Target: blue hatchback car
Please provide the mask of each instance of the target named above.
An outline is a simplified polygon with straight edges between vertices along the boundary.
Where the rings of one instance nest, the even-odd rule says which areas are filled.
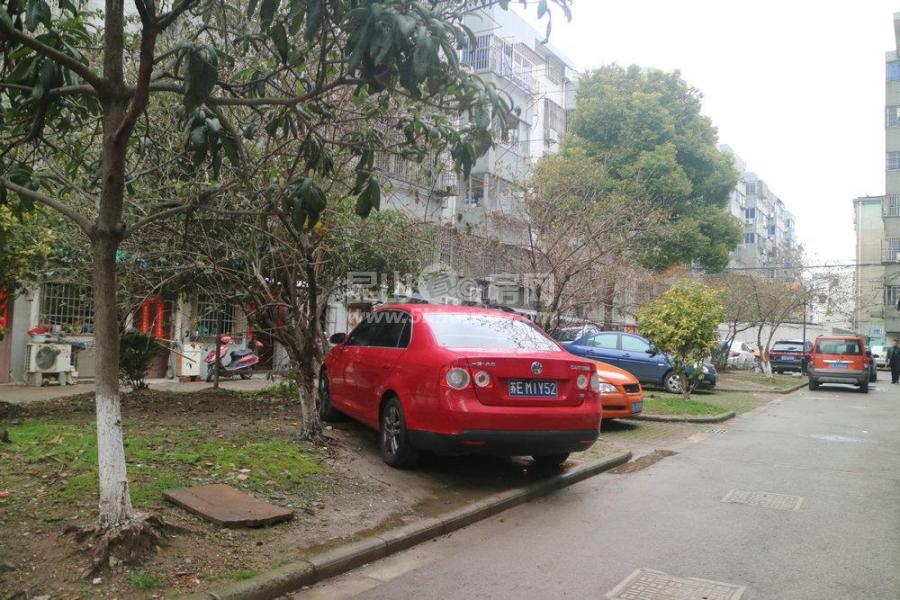
[[[659,352],[644,338],[638,335],[612,331],[590,333],[565,346],[566,350],[579,356],[608,363],[632,373],[642,384],[660,386],[672,393],[681,393],[681,382],[674,372],[669,356]],[[717,380],[716,368],[710,363],[703,363],[703,378],[698,382],[697,387],[709,389],[715,387]]]

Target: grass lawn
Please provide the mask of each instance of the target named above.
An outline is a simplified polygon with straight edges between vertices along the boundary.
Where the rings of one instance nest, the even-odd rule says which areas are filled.
[[[649,394],[644,401],[644,414],[655,415],[702,416],[718,415],[724,412],[733,411],[739,414],[753,409],[760,405],[762,400],[753,394],[746,392],[724,392],[720,391],[708,392],[698,392],[693,393],[690,400],[683,400],[680,396],[668,394]]]
[[[262,439],[240,434],[218,436],[197,428],[156,426],[151,429],[135,422],[126,425],[125,441],[132,500],[135,506],[145,508],[161,504],[163,490],[201,482],[227,483],[259,492],[300,488],[309,484],[322,469],[307,447],[293,440],[272,438]],[[95,429],[93,424],[61,420],[29,420],[8,429],[13,443],[3,448],[9,459],[0,461],[0,488],[9,486],[17,492],[7,499],[7,505],[34,494],[46,495],[51,502],[62,504],[80,504],[97,494],[97,458]],[[26,481],[21,476],[24,472],[32,476]]]

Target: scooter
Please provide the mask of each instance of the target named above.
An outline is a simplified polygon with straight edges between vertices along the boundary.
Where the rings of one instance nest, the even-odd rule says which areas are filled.
[[[242,348],[233,343],[233,338],[227,334],[220,337],[220,349],[218,365],[220,369],[219,377],[230,377],[237,374],[246,381],[252,377],[252,369],[259,361],[259,356],[255,353],[253,348]],[[212,348],[204,361],[209,365],[206,378],[207,382],[213,381],[216,370],[216,351]],[[261,348],[263,344],[258,341],[253,341],[252,346],[257,349]]]

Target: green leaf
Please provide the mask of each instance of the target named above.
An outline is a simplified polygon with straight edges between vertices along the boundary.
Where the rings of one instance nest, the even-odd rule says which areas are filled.
[[[324,9],[324,0],[308,0],[306,18],[304,38],[308,42],[313,41],[318,34],[322,24]]]
[[[26,7],[26,19],[25,23],[28,30],[33,32],[42,23],[49,28],[51,24],[51,15],[50,8],[44,0],[28,0]]]
[[[218,77],[216,54],[212,49],[204,48],[189,47],[187,51],[187,69],[185,74],[184,99],[185,108],[192,110],[205,102],[215,85]]]
[[[281,60],[286,62],[289,54],[290,48],[286,32],[283,25],[279,22],[273,26],[270,30],[271,37],[276,50]]]
[[[262,0],[260,8],[260,22],[261,26],[265,31],[270,26],[278,9],[280,4],[280,0]]]

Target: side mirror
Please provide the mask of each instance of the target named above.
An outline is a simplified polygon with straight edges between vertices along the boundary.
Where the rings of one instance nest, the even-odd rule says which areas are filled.
[[[658,350],[656,347],[652,346],[646,351],[649,356],[653,356],[657,354],[658,354]]]
[[[867,357],[872,358],[872,352],[868,350],[867,349],[865,353]]]
[[[329,337],[329,342],[333,345],[338,345],[343,343],[346,341],[347,335],[346,333],[335,333]]]

